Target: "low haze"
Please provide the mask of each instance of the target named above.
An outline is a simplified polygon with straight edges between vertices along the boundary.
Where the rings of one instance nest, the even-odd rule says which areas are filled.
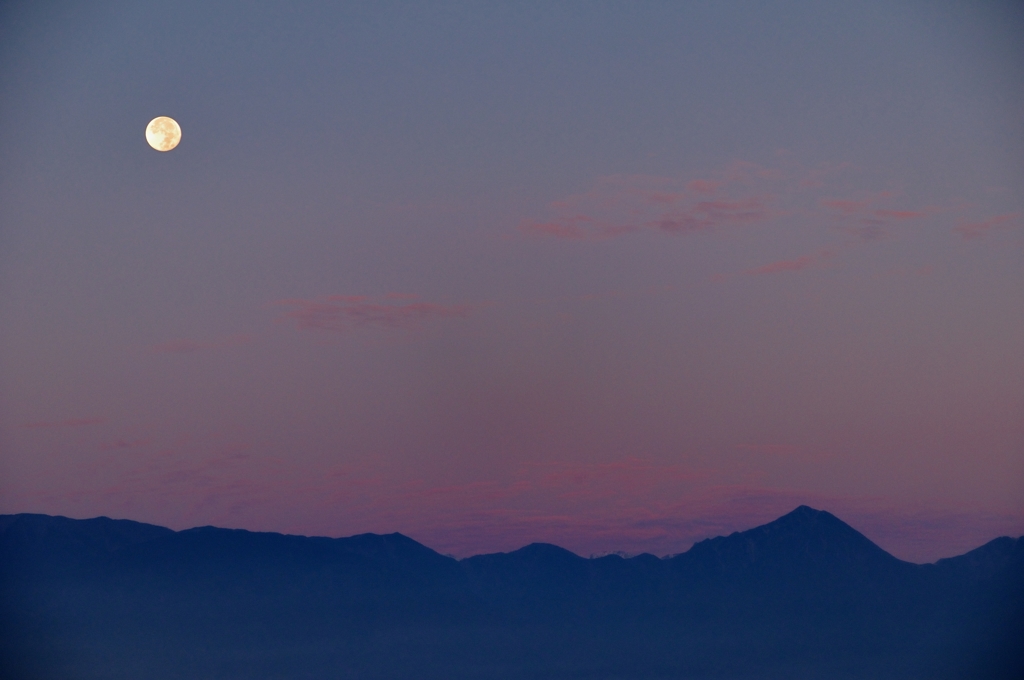
[[[615,551],[675,554],[704,538],[756,526],[805,503],[835,513],[899,558],[921,562],[959,554],[998,536],[1024,534],[1024,42],[1024,9],[1014,2],[712,3],[5,3],[0,10],[0,511],[125,518],[179,528],[206,525],[332,536],[397,532],[457,557],[549,541],[584,555]],[[182,126],[178,147],[162,154],[147,146],[146,124],[167,115]]]

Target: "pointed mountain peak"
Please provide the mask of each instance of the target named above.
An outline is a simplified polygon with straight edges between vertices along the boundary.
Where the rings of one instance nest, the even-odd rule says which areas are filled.
[[[687,552],[677,556],[681,563],[726,564],[792,569],[812,565],[837,567],[841,565],[894,564],[901,563],[872,542],[862,534],[830,513],[802,505],[772,522],[749,530],[699,542]]]
[[[583,559],[574,553],[566,549],[556,545],[548,543],[534,542],[509,554],[535,558],[558,559]]]
[[[847,524],[834,515],[826,511],[818,510],[806,505],[800,505],[795,509],[764,526],[778,525],[783,526],[806,526],[817,524],[856,531]]]
[[[824,516],[835,517],[826,511],[818,510],[806,505],[801,505],[782,517],[799,516]]]

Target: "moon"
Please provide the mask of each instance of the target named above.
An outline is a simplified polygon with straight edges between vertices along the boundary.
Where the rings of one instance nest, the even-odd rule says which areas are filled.
[[[152,148],[158,151],[165,152],[174,149],[180,141],[181,137],[181,129],[178,123],[174,119],[164,116],[160,116],[150,121],[146,129],[146,137],[147,141]]]

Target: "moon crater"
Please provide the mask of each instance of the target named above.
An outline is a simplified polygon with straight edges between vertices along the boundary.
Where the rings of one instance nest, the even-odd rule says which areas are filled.
[[[181,137],[181,129],[178,123],[172,118],[164,116],[160,116],[151,120],[146,129],[146,137],[147,141],[151,147],[159,151],[164,152],[174,149],[180,141]]]

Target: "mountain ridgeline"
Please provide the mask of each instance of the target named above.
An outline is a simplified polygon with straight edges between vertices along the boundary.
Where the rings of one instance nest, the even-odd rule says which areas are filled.
[[[767,525],[698,543],[685,553],[662,559],[649,555],[585,559],[551,544],[533,544],[516,551],[454,560],[399,534],[330,539],[201,527],[180,532],[125,520],[80,520],[29,514],[0,516],[0,677],[11,679],[146,679],[547,678],[1023,678],[1024,666],[1024,539],[1000,538],[962,556],[923,566],[900,561],[830,514],[803,506]]]

